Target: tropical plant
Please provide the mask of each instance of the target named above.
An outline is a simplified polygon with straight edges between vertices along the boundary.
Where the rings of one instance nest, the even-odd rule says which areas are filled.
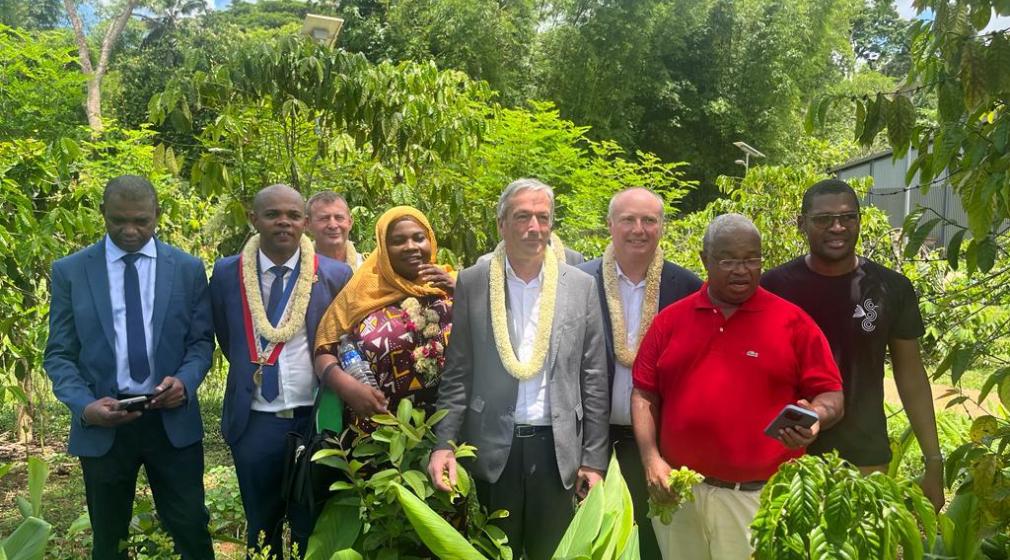
[[[878,473],[866,476],[832,452],[825,456],[805,456],[782,465],[762,491],[759,509],[751,526],[754,556],[757,560],[770,559],[783,560],[834,557],[894,559],[899,556],[912,560],[923,558],[924,551],[933,549],[937,533],[937,519],[931,504],[915,482]]]
[[[639,559],[638,528],[635,524],[631,498],[615,455],[612,455],[606,478],[591,489],[566,531],[552,557],[556,560],[579,559],[618,560],[635,560]],[[481,560],[486,558],[426,503],[412,491],[394,482],[391,486],[411,525],[428,548],[439,558],[465,559]]]
[[[20,495],[16,497],[17,505],[23,519],[20,525],[7,537],[0,539],[0,560],[42,560],[45,556],[46,546],[50,537],[51,525],[42,519],[42,496],[44,485],[50,471],[45,461],[32,455],[28,460],[28,485],[29,495],[27,499]],[[0,478],[6,476],[13,466],[9,464],[0,464]]]
[[[318,451],[312,458],[316,463],[336,469],[342,478],[331,485],[332,496],[328,500],[317,522],[306,552],[306,560],[326,558],[350,548],[366,559],[383,558],[391,551],[397,551],[401,557],[423,557],[436,551],[423,538],[422,531],[410,531],[405,509],[398,500],[398,488],[407,488],[440,518],[452,520],[455,526],[450,528],[454,538],[495,558],[512,558],[503,530],[487,522],[505,513],[496,511],[487,516],[479,507],[471,480],[465,468],[460,466],[457,471],[457,485],[453,493],[437,492],[426,474],[428,458],[437,441],[431,428],[447,414],[443,410],[428,416],[423,410],[414,408],[409,399],[399,402],[395,415],[379,415],[371,418],[379,427],[371,434],[358,431],[346,448],[343,440],[330,440],[331,448]],[[474,456],[475,447],[460,443],[454,449],[456,457],[462,459]]]

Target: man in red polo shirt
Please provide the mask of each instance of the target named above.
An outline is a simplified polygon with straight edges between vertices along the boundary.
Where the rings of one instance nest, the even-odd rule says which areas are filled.
[[[826,339],[813,321],[796,306],[758,287],[762,264],[760,234],[750,220],[736,213],[715,217],[705,232],[701,257],[709,278],[699,291],[665,308],[656,318],[642,342],[633,369],[632,419],[651,495],[658,501],[676,501],[665,484],[671,469],[686,466],[705,476],[705,481],[694,488],[695,502],[684,504],[669,526],[652,520],[664,558],[705,559],[749,559],[749,526],[758,507],[761,487],[782,463],[801,455],[820,431],[840,420],[843,408],[841,378]],[[765,436],[764,430],[786,404],[795,404],[814,411],[820,419],[810,428],[785,428],[776,439]]]

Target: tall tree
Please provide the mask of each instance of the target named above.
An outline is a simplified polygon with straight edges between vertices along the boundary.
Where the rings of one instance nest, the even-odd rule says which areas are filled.
[[[871,69],[890,76],[903,77],[910,67],[909,45],[911,22],[901,19],[895,8],[892,0],[867,0],[864,8],[857,13],[852,22],[851,42],[856,59]]]
[[[94,133],[100,133],[104,128],[101,111],[101,89],[102,81],[108,71],[110,56],[114,45],[124,28],[139,0],[126,0],[120,12],[114,17],[105,34],[101,44],[97,64],[93,64],[91,52],[83,24],[77,10],[75,0],[62,0],[73,28],[77,44],[80,64],[84,74],[88,77],[87,84],[87,96],[85,107],[89,125]]]

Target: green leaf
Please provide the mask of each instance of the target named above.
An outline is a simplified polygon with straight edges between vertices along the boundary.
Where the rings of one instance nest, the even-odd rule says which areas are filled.
[[[37,456],[30,456],[28,462],[28,473],[29,493],[31,501],[31,506],[32,516],[37,517],[41,517],[41,503],[44,486],[49,473],[49,468],[47,463]]]
[[[965,109],[963,94],[959,83],[954,77],[949,77],[940,84],[938,91],[938,105],[941,122],[955,122],[959,120]]]
[[[979,270],[984,273],[990,271],[994,265],[998,250],[996,243],[992,236],[987,236],[978,243],[977,262]]]
[[[887,115],[887,130],[888,140],[894,151],[894,158],[903,157],[907,152],[913,129],[915,125],[916,111],[908,95],[897,95],[894,100]]]
[[[13,463],[0,463],[0,479],[6,476],[13,467]]]
[[[330,560],[363,560],[363,556],[359,553],[352,549],[348,548],[335,552],[330,558]]]
[[[329,559],[339,551],[353,547],[360,533],[362,526],[358,507],[338,504],[335,500],[328,500],[317,520],[307,546],[305,560]]]
[[[971,363],[973,358],[973,353],[971,349],[963,347],[955,349],[953,360],[951,367],[951,384],[956,385],[965,371],[967,370]]]
[[[917,257],[923,243],[934,228],[941,220],[941,218],[933,218],[918,226],[914,232],[909,238],[904,250],[904,256],[908,259],[912,259]]]
[[[959,76],[964,88],[964,98],[965,104],[969,111],[974,111],[985,101],[987,94],[987,70],[983,53],[979,52],[981,48],[975,41],[966,41],[962,49],[960,72]]]
[[[51,532],[51,525],[43,520],[35,517],[28,517],[19,525],[15,531],[0,543],[0,547],[6,555],[9,560],[43,560],[46,546]]]
[[[603,519],[603,515],[607,505],[603,485],[597,484],[590,491],[576,513],[554,553],[554,558],[569,558],[581,555],[589,556],[591,554],[593,542],[599,532]]]
[[[979,391],[978,402],[982,404],[993,388],[1002,383],[1002,382],[1010,373],[1010,367],[1003,367],[990,374],[984,382]]]
[[[967,229],[960,229],[953,235],[948,243],[947,250],[947,259],[950,269],[957,270],[958,266],[961,245]]]
[[[453,527],[423,501],[401,485],[394,483],[390,485],[408,520],[418,536],[437,558],[467,560],[485,560],[483,556]]]

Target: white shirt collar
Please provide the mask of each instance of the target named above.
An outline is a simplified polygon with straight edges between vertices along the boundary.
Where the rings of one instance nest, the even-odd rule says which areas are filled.
[[[619,264],[616,259],[614,261],[618,278],[622,280],[634,288],[638,288],[645,287],[646,283],[644,279],[637,283],[633,282],[629,277],[625,275]]]
[[[267,271],[276,264],[260,249],[258,252],[259,265],[262,272]],[[289,271],[294,269],[300,258],[300,248],[295,251],[295,253],[282,265],[287,267]]]
[[[522,280],[515,272],[506,254],[505,259],[505,265],[506,277],[510,280],[518,281],[528,286],[538,286],[543,283],[544,271],[544,267],[542,263],[537,276],[529,282]]]
[[[114,262],[119,260],[128,253],[116,245],[106,233],[105,240],[105,246],[107,262]],[[157,251],[154,236],[137,252],[151,258],[157,259]]]

